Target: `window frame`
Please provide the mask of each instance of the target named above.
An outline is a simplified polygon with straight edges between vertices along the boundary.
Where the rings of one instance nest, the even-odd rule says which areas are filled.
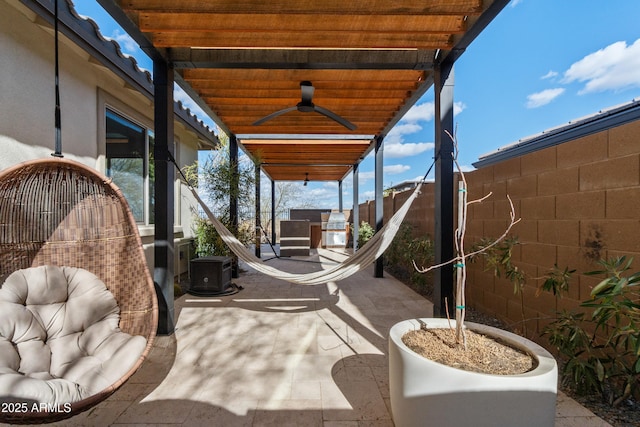
[[[145,152],[143,162],[145,166],[143,181],[143,220],[136,223],[142,235],[154,235],[155,224],[149,220],[152,216],[151,207],[151,174],[149,173],[151,162],[150,141],[152,137],[155,145],[155,132],[153,120],[121,101],[99,89],[98,98],[99,105],[98,112],[98,123],[99,129],[98,136],[99,144],[96,168],[106,176],[107,170],[107,112],[109,111],[143,129],[145,134]],[[174,212],[174,227],[180,227],[182,217],[178,203]],[[179,161],[179,138],[174,134],[173,142],[176,161]],[[180,201],[180,187],[178,182],[174,183],[176,201]]]

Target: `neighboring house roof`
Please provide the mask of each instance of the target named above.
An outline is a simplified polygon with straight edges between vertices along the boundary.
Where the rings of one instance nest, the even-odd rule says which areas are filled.
[[[640,119],[640,99],[634,99],[630,102],[604,109],[594,114],[573,120],[566,124],[545,130],[538,134],[523,138],[513,143],[481,156],[477,162],[473,163],[474,167],[478,168],[491,165],[509,159],[563,143],[572,140]]]
[[[391,186],[386,189],[391,190],[398,192],[399,192],[415,188],[422,180],[418,179],[416,180],[407,180]],[[433,180],[427,180],[424,182],[433,182]]]
[[[97,23],[90,18],[79,16],[70,0],[59,1],[58,15],[60,32],[70,39],[93,57],[101,64],[124,80],[129,85],[151,100],[154,96],[154,88],[151,73],[141,69],[133,56],[124,54],[118,42],[103,36]],[[213,130],[205,124],[178,100],[174,105],[174,114],[183,124],[194,131],[202,140],[206,144],[215,147],[219,141]],[[22,2],[47,22],[53,24],[54,14],[52,1],[34,0],[22,0]]]

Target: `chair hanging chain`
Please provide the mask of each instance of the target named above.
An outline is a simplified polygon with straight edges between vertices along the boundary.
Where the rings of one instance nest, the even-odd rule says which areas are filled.
[[[55,157],[63,157],[62,150],[61,121],[60,93],[59,82],[59,33],[58,26],[59,22],[58,13],[58,0],[54,0],[54,23],[55,45],[55,54],[54,52],[55,60],[55,146],[54,151],[51,155]]]

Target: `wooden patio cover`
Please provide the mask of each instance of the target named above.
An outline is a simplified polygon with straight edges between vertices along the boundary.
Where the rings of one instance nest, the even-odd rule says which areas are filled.
[[[98,0],[153,58],[158,56],[174,65],[178,82],[214,119],[223,130],[236,137],[247,152],[261,162],[262,168],[273,180],[341,180],[371,149],[374,137],[384,137],[434,82],[434,69],[440,61],[453,62],[506,4],[506,0],[233,0]],[[294,106],[301,101],[301,81],[310,81],[315,89],[312,103],[332,111],[357,126],[354,131],[319,113],[292,111],[256,126],[254,122],[276,111]]]

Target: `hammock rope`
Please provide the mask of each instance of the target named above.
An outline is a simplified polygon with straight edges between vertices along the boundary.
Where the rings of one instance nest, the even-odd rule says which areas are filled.
[[[290,273],[265,264],[261,259],[256,256],[240,241],[232,233],[213,213],[199,195],[177,164],[173,156],[169,151],[168,158],[174,165],[184,180],[196,200],[201,206],[224,242],[235,255],[255,270],[271,277],[302,285],[316,285],[344,279],[364,269],[380,257],[389,246],[393,240],[412,204],[419,194],[422,186],[435,164],[437,156],[410,196],[383,227],[377,232],[356,252],[340,263],[328,269],[307,273]]]
[[[181,170],[171,152],[167,152],[169,160],[176,168],[196,200],[200,205],[222,239],[232,252],[256,271],[271,277],[300,285],[319,285],[325,283],[344,279],[366,268],[383,254],[392,242],[414,201],[418,196],[422,187],[439,157],[439,153],[435,156],[431,165],[409,197],[383,227],[375,233],[358,251],[340,263],[328,269],[309,273],[290,273],[265,264],[262,260],[249,251],[245,245],[215,216]]]
[[[188,185],[191,192],[200,205],[227,246],[233,252],[250,267],[259,272],[275,278],[302,285],[316,285],[344,279],[360,271],[368,266],[381,256],[391,243],[410,208],[420,192],[422,181],[416,187],[411,195],[386,224],[354,254],[350,256],[344,261],[328,269],[307,273],[290,273],[265,264],[262,260],[249,251],[243,243],[237,239],[211,211],[192,186]]]

